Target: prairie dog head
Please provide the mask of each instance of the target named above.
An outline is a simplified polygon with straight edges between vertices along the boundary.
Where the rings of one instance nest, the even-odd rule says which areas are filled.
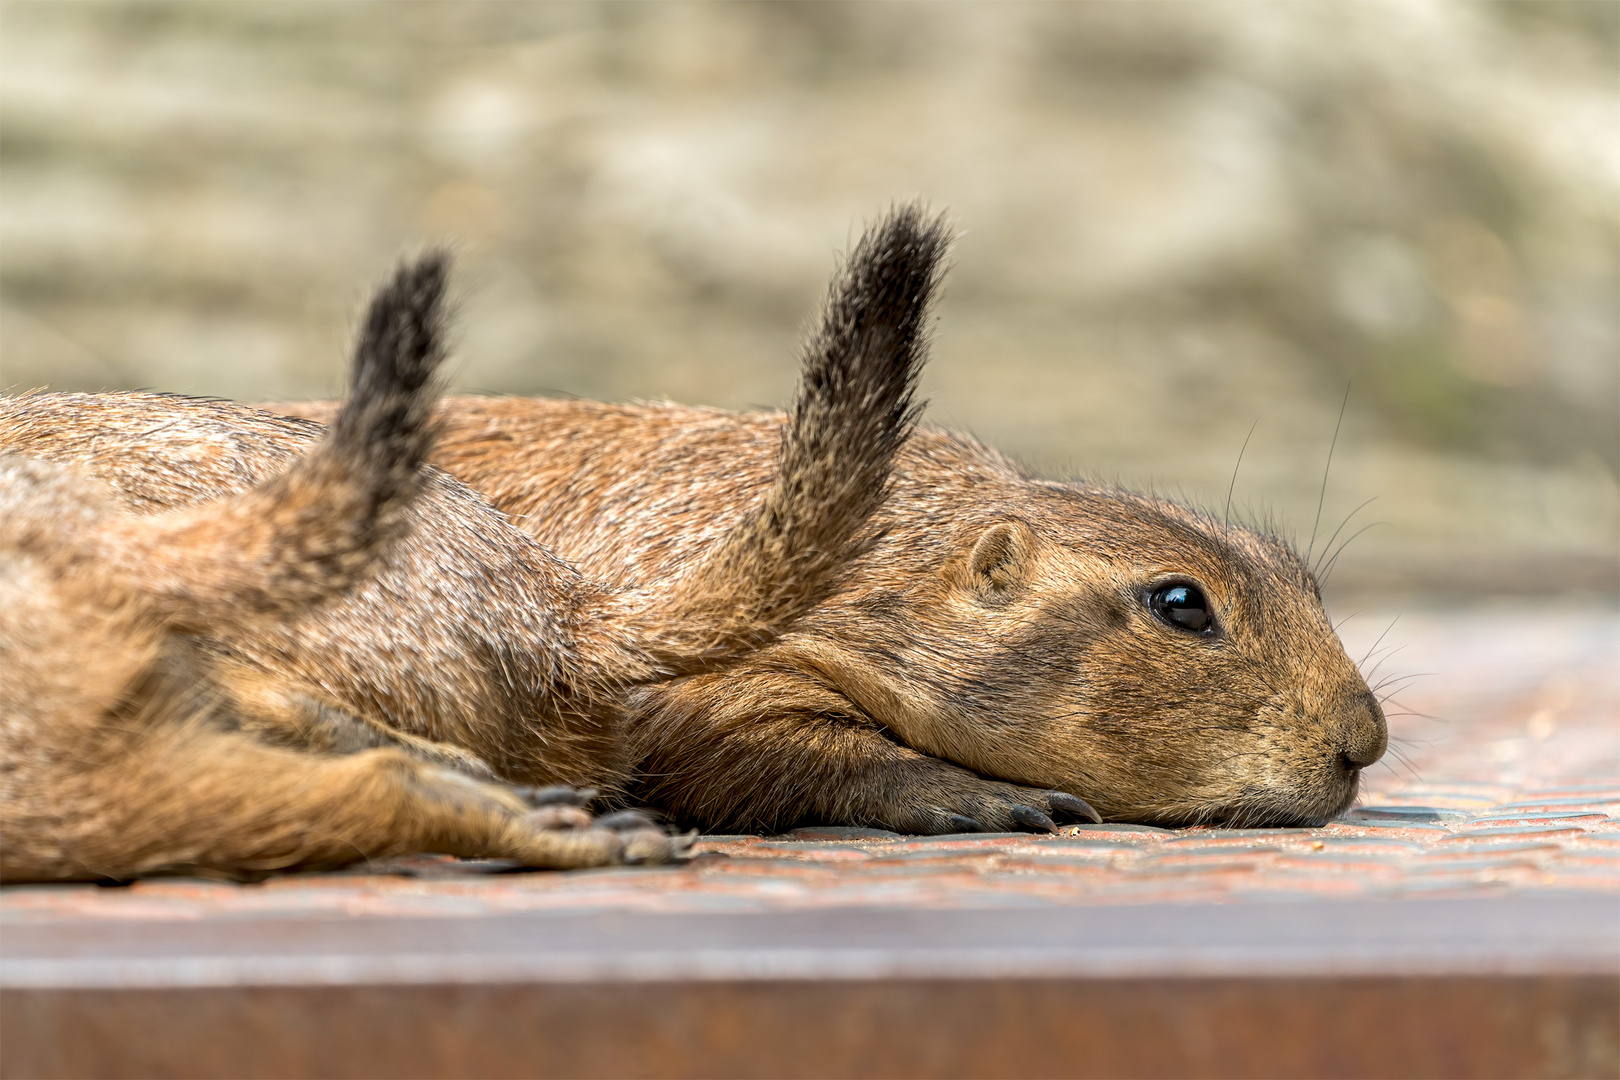
[[[1173,824],[1298,825],[1324,823],[1353,803],[1361,770],[1381,758],[1388,740],[1382,709],[1329,624],[1315,579],[1301,558],[1283,541],[1209,518],[1167,501],[1102,487],[979,474],[958,497],[928,480],[931,501],[954,509],[901,520],[894,543],[933,565],[884,581],[878,573],[844,613],[868,627],[841,640],[879,642],[876,649],[858,648],[844,689],[909,744],[993,777],[1080,794],[1107,819]],[[886,693],[885,669],[905,673]],[[902,498],[914,506],[924,497],[915,489]]]

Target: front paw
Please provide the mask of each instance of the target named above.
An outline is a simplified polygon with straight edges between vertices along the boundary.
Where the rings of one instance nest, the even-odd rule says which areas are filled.
[[[966,773],[961,781],[947,785],[932,785],[904,807],[896,807],[891,814],[889,827],[898,831],[929,835],[978,832],[1056,832],[1059,823],[1102,821],[1090,804],[1071,794],[987,780]]]

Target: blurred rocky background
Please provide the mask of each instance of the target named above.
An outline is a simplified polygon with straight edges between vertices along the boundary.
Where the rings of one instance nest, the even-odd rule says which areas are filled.
[[[152,388],[246,399],[337,394],[356,306],[400,252],[450,239],[461,252],[457,384],[464,389],[678,400],[738,407],[779,403],[792,391],[795,339],[858,225],[893,200],[920,196],[952,212],[962,229],[927,386],[934,421],[969,428],[1048,473],[1097,475],[1223,508],[1245,438],[1232,507],[1325,549],[1368,527],[1336,566],[1329,591],[1338,605],[1553,595],[1616,603],[1620,539],[1620,3],[734,3],[7,3],[0,16],[0,388]],[[1324,468],[1347,387],[1348,403],[1317,523]]]

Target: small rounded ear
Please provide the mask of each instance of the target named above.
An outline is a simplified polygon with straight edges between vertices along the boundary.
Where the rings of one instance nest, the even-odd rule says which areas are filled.
[[[968,575],[974,589],[988,600],[1001,600],[1009,598],[1017,592],[1028,578],[1033,547],[1033,535],[1027,526],[1020,522],[1000,522],[987,529],[976,542],[968,561]]]

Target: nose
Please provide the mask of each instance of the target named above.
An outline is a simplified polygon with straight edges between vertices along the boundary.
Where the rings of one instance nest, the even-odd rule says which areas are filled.
[[[1359,769],[1371,765],[1381,758],[1387,747],[1387,726],[1383,712],[1375,696],[1368,690],[1357,695],[1347,711],[1341,756],[1346,768]]]

